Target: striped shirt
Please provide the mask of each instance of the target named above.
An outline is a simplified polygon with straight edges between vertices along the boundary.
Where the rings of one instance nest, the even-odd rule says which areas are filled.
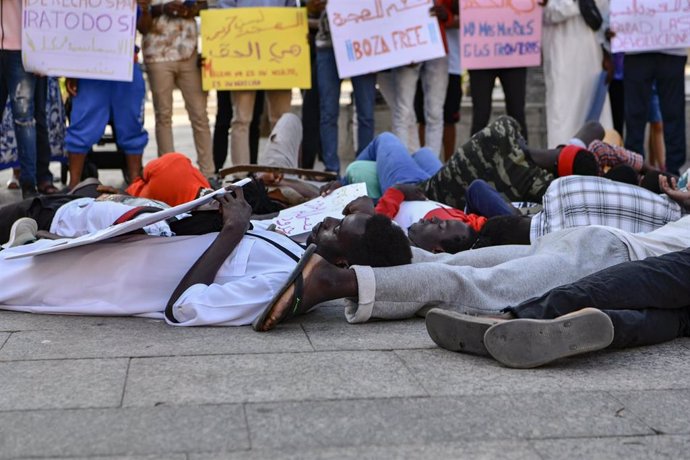
[[[591,225],[601,225],[613,227],[632,233],[642,233],[651,231],[681,217],[682,213],[681,207],[665,195],[659,195],[640,187],[591,176],[568,176],[554,180],[548,188],[543,198],[543,210],[532,217],[530,236],[532,242],[545,234],[566,228]]]

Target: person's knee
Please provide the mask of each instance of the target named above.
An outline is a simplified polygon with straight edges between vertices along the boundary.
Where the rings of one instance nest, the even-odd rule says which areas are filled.
[[[12,96],[13,106],[13,115],[15,123],[20,126],[35,125],[33,101],[33,89],[27,80],[23,79],[17,85]]]

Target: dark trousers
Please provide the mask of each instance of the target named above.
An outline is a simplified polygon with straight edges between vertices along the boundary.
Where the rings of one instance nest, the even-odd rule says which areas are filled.
[[[666,151],[666,165],[669,173],[678,175],[680,167],[686,162],[684,70],[687,57],[670,55],[659,53],[643,53],[639,54],[626,54],[624,60],[624,75],[625,125],[626,129],[625,140],[625,147],[630,150],[644,154],[644,135],[648,117],[653,83],[656,81],[664,129],[664,136]]]
[[[313,169],[316,159],[321,157],[320,116],[320,101],[318,89],[318,81],[316,59],[316,48],[314,42],[314,34],[310,33],[309,37],[310,43],[311,83],[311,88],[303,91],[302,120],[303,135],[302,140],[302,151],[300,164],[300,168]]]
[[[472,100],[472,118],[471,135],[486,127],[489,122],[492,109],[492,95],[496,77],[500,80],[505,96],[506,111],[508,115],[517,120],[521,128],[523,137],[527,140],[527,128],[525,114],[526,82],[526,67],[514,68],[469,70],[470,82],[470,93]]]
[[[542,296],[507,309],[520,318],[551,319],[588,307],[598,308],[610,317],[614,326],[614,339],[610,347],[619,348],[655,344],[690,335],[690,249],[686,249],[661,256],[619,264],[583,278],[576,282],[553,289]]]
[[[230,131],[231,122],[233,114],[230,91],[217,91],[217,112],[213,135],[213,152],[214,166],[217,172],[222,169],[227,159],[228,151],[228,135]],[[260,125],[264,104],[264,91],[257,91],[252,121],[249,130],[250,156],[250,163],[257,164],[258,160],[258,150],[260,135]]]
[[[624,87],[623,80],[612,80],[609,84],[609,96],[612,114],[614,129],[622,136],[624,135],[625,119]]]

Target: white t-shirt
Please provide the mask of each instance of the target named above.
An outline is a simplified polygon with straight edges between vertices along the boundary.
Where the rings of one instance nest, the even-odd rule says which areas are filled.
[[[45,255],[8,260],[2,257],[13,253],[36,249],[38,245],[51,244],[50,240],[40,240],[36,243],[5,250],[0,253],[0,309],[39,313],[142,316],[161,319],[168,300],[184,275],[214,240],[218,233],[196,236],[183,236],[167,238],[142,235],[128,236]],[[269,243],[253,236],[245,236],[218,271],[213,284],[209,285],[197,284],[187,289],[174,304],[175,325],[247,325],[254,320],[286,281],[296,262]],[[276,241],[298,257],[303,254],[303,248],[286,237],[273,232],[252,229],[251,233]]]
[[[430,200],[426,200],[422,201],[405,201],[400,204],[399,211],[393,219],[407,234],[407,229],[413,224],[424,218],[432,210],[440,208],[449,208],[451,207],[438,202]]]
[[[655,230],[648,233],[630,233],[617,229],[609,227],[603,227],[616,235],[628,248],[631,260],[640,260],[649,257],[656,257],[671,252],[681,251],[690,247],[690,214],[674,222],[671,222]]]

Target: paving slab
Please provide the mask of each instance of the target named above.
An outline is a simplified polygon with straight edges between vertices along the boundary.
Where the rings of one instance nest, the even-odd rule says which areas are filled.
[[[240,405],[215,405],[217,406],[168,407],[58,411],[0,412],[0,458],[41,456],[66,457],[123,456],[152,454],[242,450],[249,449],[247,430],[243,410]]]
[[[410,438],[421,444],[428,444],[471,440],[541,439],[558,437],[653,434],[651,430],[636,419],[617,414],[621,404],[602,392],[540,394],[506,394],[487,396],[462,397],[367,399],[363,400],[250,404],[246,408],[252,446],[263,446],[276,449],[288,449],[328,447],[350,447],[354,438],[362,445],[392,445],[409,442]]]
[[[548,366],[532,370],[518,370],[506,368],[490,358],[451,352],[437,348],[428,350],[401,350],[395,351],[431,395],[447,395],[490,394],[510,390],[520,392],[539,392],[570,389],[602,391],[613,388],[620,390],[675,388],[687,388],[690,371],[690,355],[687,348],[670,343],[662,345],[617,351],[606,351],[565,359]]]
[[[240,402],[374,397],[417,396],[426,394],[394,353],[390,352],[367,351],[363,352],[335,352],[268,354],[225,356],[210,356],[133,359],[130,365],[124,399],[124,406],[151,406],[162,402],[174,404],[203,404]]]
[[[647,436],[599,438],[586,438],[555,440],[535,441],[531,443],[543,460],[577,458],[592,460],[606,460],[619,459],[623,460],[636,459],[674,459],[687,458],[690,447],[690,436],[651,435]]]
[[[383,321],[358,324],[349,324],[345,319],[342,307],[320,308],[306,316],[302,321],[302,326],[315,350],[321,351],[330,350],[382,350],[432,348],[436,347],[426,331],[423,318],[419,318],[402,321]]]
[[[23,457],[23,460],[44,460],[48,459],[71,460],[187,460],[188,458],[186,454],[182,453],[182,454],[149,455],[129,455],[107,456],[77,457]]]
[[[659,434],[690,434],[690,423],[688,423],[690,411],[690,381],[685,390],[655,390],[624,392],[611,392],[612,396],[619,401],[625,409],[636,416]]]
[[[128,359],[91,359],[85,360],[35,361],[20,361],[0,363],[0,411],[63,408],[115,407],[120,405],[127,371]]]
[[[277,458],[288,460],[376,460],[390,458],[402,460],[425,459],[454,459],[462,458],[482,460],[500,458],[504,460],[541,460],[541,458],[527,442],[511,441],[493,442],[472,441],[463,443],[437,443],[426,445],[411,444],[356,446],[340,448],[282,450],[270,450],[258,449],[254,445],[251,451],[241,452],[204,454],[191,454],[188,460],[271,460]],[[412,442],[414,437],[412,435],[408,441]]]
[[[134,320],[126,321],[93,323],[66,329],[15,332],[0,350],[0,360],[84,358],[95,357],[181,356],[192,355],[313,351],[313,349],[299,324],[286,325],[269,336],[258,334],[249,327],[207,327],[195,328],[173,327],[162,321]]]

